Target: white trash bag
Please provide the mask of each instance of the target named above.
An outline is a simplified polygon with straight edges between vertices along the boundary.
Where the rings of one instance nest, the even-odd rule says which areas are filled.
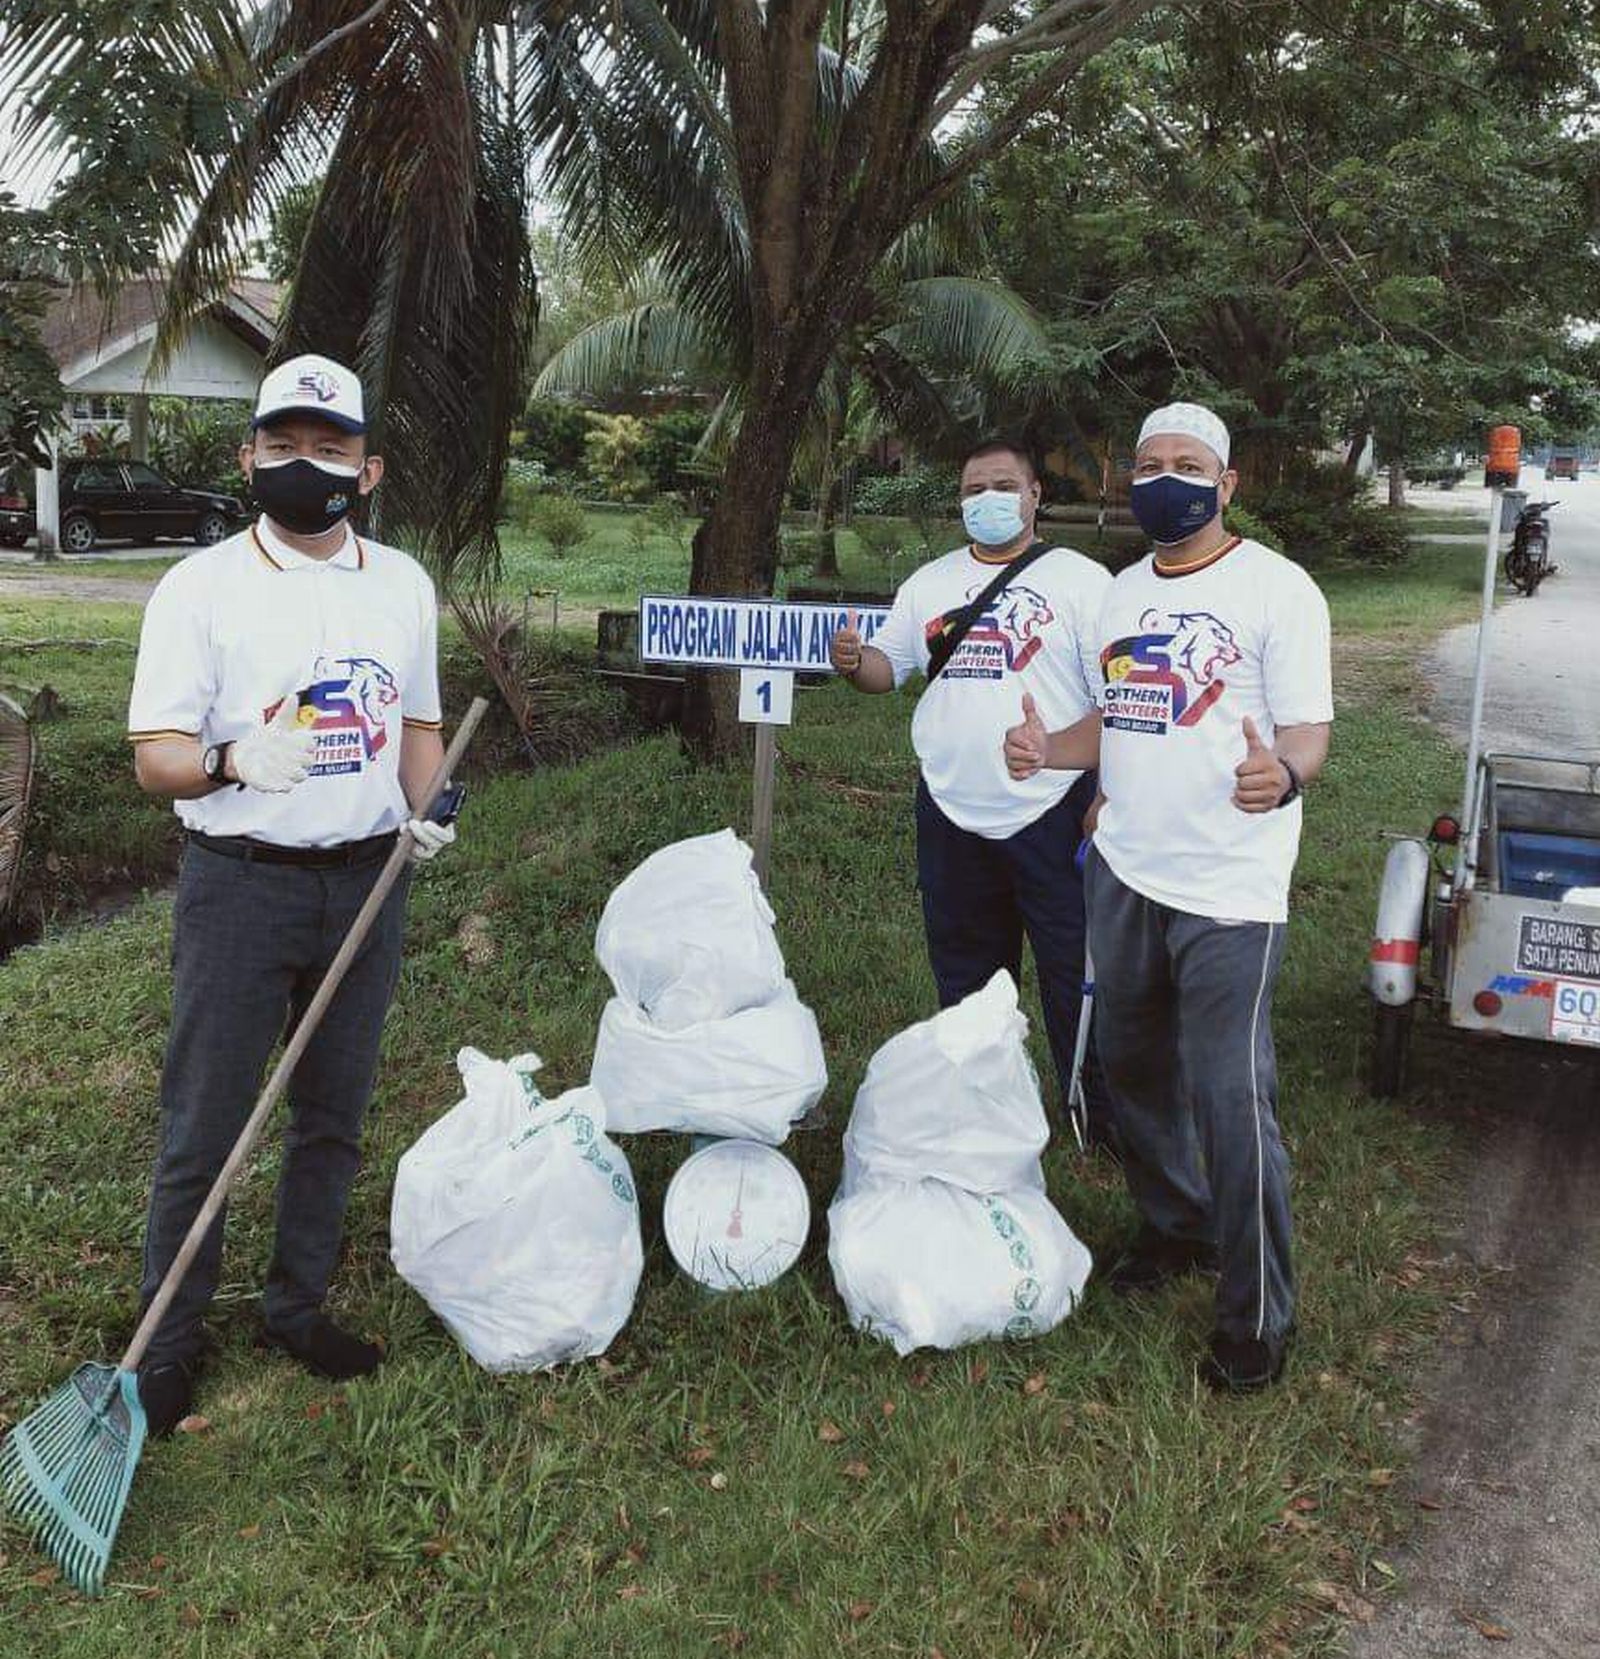
[[[777,1147],[787,1138],[791,1126],[815,1105],[827,1087],[827,1070],[815,1015],[800,1000],[792,982],[785,980],[780,995],[764,1005],[677,1029],[662,1029],[621,997],[612,998],[602,1014],[590,1080],[606,1102],[608,1128],[619,1133],[667,1130],[754,1140]]]
[[[456,1057],[467,1096],[428,1129],[399,1161],[391,1211],[391,1257],[397,1271],[422,1297],[478,1363],[492,1371],[536,1371],[603,1353],[631,1314],[643,1264],[639,1209],[627,1159],[607,1137],[604,1098],[591,1086],[545,1101],[532,1080],[541,1062],[534,1054],[498,1062],[470,1047]]]
[[[846,1194],[862,1177],[916,1180],[933,1176],[973,1192],[1004,1192],[1026,1186],[1043,1191],[1040,1157],[1050,1133],[1036,1075],[1025,1045],[1029,1022],[1019,1008],[1016,984],[1003,969],[982,988],[955,1005],[891,1038],[874,1054],[858,1092],[844,1140]]]
[[[837,1197],[829,1212],[829,1260],[838,1290],[854,1327],[888,1341],[902,1357],[920,1346],[947,1349],[986,1340],[1027,1338],[1050,1331],[1072,1312],[1091,1273],[1091,1255],[1042,1192],[1031,1188],[1003,1194],[975,1194],[937,1179],[909,1182],[866,1180],[848,1196]]]
[[[677,1030],[766,1003],[781,992],[787,975],[773,928],[774,916],[752,867],[752,852],[730,829],[668,845],[646,859],[618,885],[605,906],[596,936],[596,954],[620,998],[642,1010],[660,1030]]]

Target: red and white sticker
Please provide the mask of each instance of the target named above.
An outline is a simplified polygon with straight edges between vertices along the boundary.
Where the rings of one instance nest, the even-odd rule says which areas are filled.
[[[1600,983],[1558,979],[1555,983],[1551,1017],[1551,1036],[1556,1040],[1600,1046]]]

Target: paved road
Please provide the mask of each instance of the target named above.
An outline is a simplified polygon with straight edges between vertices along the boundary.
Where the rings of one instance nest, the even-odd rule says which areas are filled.
[[[1590,472],[1580,482],[1545,482],[1533,469],[1524,469],[1523,483],[1538,498],[1560,502],[1550,515],[1552,555],[1560,569],[1528,600],[1502,584],[1492,632],[1493,652],[1485,705],[1485,735],[1489,749],[1524,750],[1600,758],[1600,633],[1600,478]],[[1477,637],[1476,623],[1444,634],[1428,666],[1436,692],[1436,718],[1465,744]]]
[[[1600,1054],[1526,1043],[1480,1046],[1463,1065],[1461,1034],[1432,1029],[1422,1035],[1414,1069],[1461,1080],[1461,1096],[1446,1111],[1473,1146],[1456,1249],[1483,1272],[1482,1290],[1449,1330],[1419,1418],[1419,1468],[1409,1496],[1417,1502],[1418,1534],[1398,1559],[1403,1585],[1374,1622],[1351,1633],[1352,1659],[1455,1659],[1465,1654],[1504,1652],[1548,1659],[1600,1659]],[[1561,571],[1532,600],[1503,596],[1492,636],[1488,740],[1492,747],[1600,755],[1600,481],[1551,486],[1563,503],[1552,516],[1552,546]],[[1446,635],[1435,659],[1438,719],[1465,739],[1475,628]]]

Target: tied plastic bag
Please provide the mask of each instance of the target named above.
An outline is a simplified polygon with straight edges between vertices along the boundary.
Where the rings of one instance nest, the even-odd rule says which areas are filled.
[[[399,1161],[391,1212],[391,1257],[395,1266],[479,1364],[492,1371],[536,1371],[604,1352],[630,1314],[644,1264],[638,1205],[627,1159],[607,1136],[603,1097],[590,1086],[545,1101],[532,1080],[541,1062],[531,1054],[500,1063],[469,1047],[456,1057],[466,1097],[423,1134]]]
[[[753,870],[751,850],[730,829],[672,844],[651,855],[617,886],[607,903],[597,931],[596,954],[620,998],[644,1012],[658,1029],[678,1030],[769,1002],[786,983],[784,962],[773,929],[774,916]]]
[[[890,1342],[902,1357],[919,1347],[951,1348],[988,1339],[1022,1339],[1050,1331],[1074,1310],[1092,1266],[1090,1255],[1043,1193],[1032,1188],[1004,1194],[977,1194],[931,1178],[914,1182],[866,1180],[851,1195],[837,1198],[829,1211],[829,1262],[853,1326]]]
[[[1039,1160],[1049,1133],[1036,1074],[1025,1046],[1029,1023],[1019,1008],[1015,981],[1003,970],[960,1003],[894,1036],[874,1054],[857,1095],[844,1141],[846,1194],[863,1178],[942,1179],[973,1192],[1003,1192],[1026,1186],[1042,1191],[1044,1183]]]
[[[775,1146],[786,1140],[791,1125],[811,1110],[827,1087],[827,1071],[816,1020],[788,980],[773,1001],[718,1019],[673,1030],[660,1028],[620,997],[611,999],[602,1016],[590,1080],[607,1102],[608,1127],[620,1133],[666,1130],[749,1139]]]

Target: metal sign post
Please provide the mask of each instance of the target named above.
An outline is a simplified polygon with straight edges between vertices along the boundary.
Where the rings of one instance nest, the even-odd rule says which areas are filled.
[[[765,887],[770,863],[775,787],[776,727],[792,723],[795,673],[833,674],[829,655],[833,636],[854,617],[863,641],[868,643],[887,621],[890,608],[842,603],[791,603],[766,599],[646,595],[639,600],[639,654],[643,662],[688,667],[739,669],[740,673],[739,719],[756,726],[751,839],[756,873]]]

